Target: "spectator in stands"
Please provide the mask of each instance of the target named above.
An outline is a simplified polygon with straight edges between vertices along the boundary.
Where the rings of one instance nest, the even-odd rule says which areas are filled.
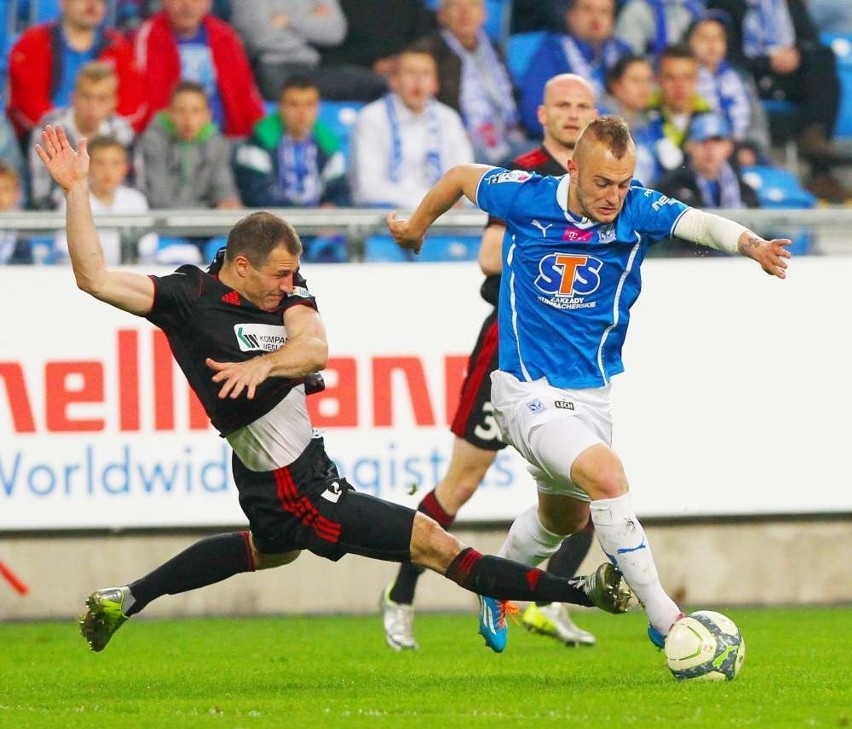
[[[392,82],[393,91],[384,97],[364,107],[359,114],[352,136],[352,160],[350,176],[354,200],[359,205],[386,206],[413,209],[436,181],[454,165],[473,162],[473,151],[459,114],[434,98],[437,91],[437,72],[435,60],[426,47],[417,44],[401,52]]]
[[[708,209],[724,208],[728,209],[759,208],[758,195],[743,179],[732,157],[734,150],[731,126],[723,115],[711,112],[697,115],[692,120],[685,143],[686,165],[668,173],[657,182],[656,189],[667,196],[675,198],[695,208]],[[666,243],[660,252],[669,255],[680,253],[687,255],[708,255],[715,253],[712,249],[675,239]]]
[[[698,63],[698,93],[709,102],[714,111],[724,115],[731,129],[731,136],[738,143],[748,142],[750,146],[759,150],[765,155],[769,151],[770,141],[767,123],[753,80],[726,60],[727,50],[727,34],[729,19],[722,11],[707,11],[687,30],[687,42]]]
[[[113,66],[118,79],[117,112],[130,120],[136,129],[141,129],[147,113],[139,72],[134,62],[132,48],[128,41],[118,33],[102,26],[106,9],[104,0],[62,0],[59,21],[35,26],[25,31],[11,49],[9,61],[9,113],[19,135],[29,134],[47,112],[56,107],[67,107],[70,103],[78,71],[89,61],[100,60]]]
[[[484,0],[442,0],[438,17],[442,28],[424,39],[437,63],[439,90],[437,99],[460,113],[472,142],[476,162],[499,165],[512,159],[529,146],[519,126],[519,117],[509,73],[502,55],[491,42],[484,30],[486,11]]]
[[[312,74],[323,98],[334,99],[359,99],[372,94],[372,99],[382,92],[375,86],[382,83],[371,72],[356,66],[342,66],[320,65],[320,47],[337,47],[344,39],[347,27],[346,20],[337,0],[242,0],[234,5],[233,21],[236,29],[241,35],[253,61],[259,86],[264,98],[275,101],[279,98],[283,83],[291,76]]]
[[[48,125],[61,127],[75,146],[80,139],[101,136],[109,137],[121,144],[129,151],[134,141],[134,131],[127,119],[116,114],[119,79],[113,67],[105,62],[93,61],[80,68],[72,94],[70,106],[57,108],[47,113],[39,123],[39,128]],[[62,191],[55,184],[35,152],[36,136],[30,141],[29,158],[31,186],[31,205],[37,209],[56,209],[63,198]]]
[[[659,57],[657,73],[659,92],[649,110],[651,118],[650,135],[660,175],[683,165],[683,145],[693,115],[711,110],[709,103],[698,94],[698,63],[687,46],[677,45],[665,49]],[[655,185],[656,178],[642,181],[647,185]]]
[[[652,127],[652,119],[649,110],[653,101],[656,87],[654,70],[649,57],[629,54],[620,58],[608,72],[606,85],[607,95],[598,103],[604,113],[620,116],[629,124],[636,148],[636,167],[634,176],[645,184],[658,177],[659,171],[656,160],[654,131]]]
[[[0,160],[0,221],[2,221],[2,213],[19,210],[22,192],[19,174],[16,167],[5,160]],[[33,262],[31,250],[28,241],[20,237],[16,231],[8,229],[4,224],[0,229],[0,264],[10,264],[29,263]]]
[[[597,96],[601,96],[604,91],[607,70],[620,58],[631,50],[626,44],[613,36],[615,13],[615,0],[571,0],[565,18],[567,33],[548,33],[543,39],[532,59],[521,84],[520,112],[523,125],[531,136],[541,139],[542,129],[537,117],[537,110],[547,80],[553,76],[562,73],[576,73],[591,82]]]
[[[667,47],[682,42],[689,27],[704,11],[704,0],[628,0],[618,14],[614,35],[628,44],[636,55],[649,54],[656,57]]]
[[[95,136],[88,144],[88,153],[90,158],[89,179],[91,208],[94,215],[116,213],[132,214],[145,213],[149,208],[145,197],[140,191],[125,185],[130,169],[130,158],[126,146],[120,141],[113,138]],[[152,233],[144,235],[136,244],[138,250],[132,251],[127,261],[123,255],[120,229],[99,228],[98,232],[107,265],[115,265],[131,262],[137,255],[140,260],[150,262],[154,260],[158,245],[158,237]],[[70,262],[66,232],[64,228],[57,233],[55,247],[58,263]],[[63,194],[59,210],[65,210],[65,199]]]
[[[250,207],[298,207],[345,206],[351,203],[346,175],[345,159],[339,149],[339,141],[330,130],[317,122],[320,100],[320,95],[316,84],[309,77],[290,77],[284,84],[277,110],[258,122],[249,140],[237,147],[234,162],[237,183],[243,203]]]
[[[239,37],[232,27],[210,14],[211,0],[162,0],[163,10],[142,24],[135,39],[136,59],[145,78],[145,85],[150,115],[167,106],[175,88],[183,80],[191,80],[201,84],[209,100],[213,120],[226,136],[245,137],[264,113],[263,100],[256,86],[249,61]]]
[[[732,19],[730,35],[729,54],[733,61],[746,68],[754,75],[761,98],[788,101],[798,105],[799,115],[796,131],[799,151],[811,164],[811,175],[805,186],[818,197],[833,202],[842,202],[851,197],[850,191],[830,172],[833,167],[852,163],[852,156],[837,147],[832,140],[833,131],[840,107],[840,86],[836,68],[836,59],[832,49],[821,44],[818,33],[801,0],[707,0],[708,8],[725,10]]]
[[[353,66],[368,70],[373,74],[374,85],[367,85],[365,80],[359,86],[348,91],[348,99],[360,101],[374,101],[386,92],[388,81],[392,78],[398,54],[410,44],[435,30],[437,26],[434,14],[421,0],[394,0],[393,12],[387,12],[387,0],[338,0],[347,22],[347,32],[343,42],[337,46],[321,48],[322,65],[342,67]],[[376,22],[376,18],[381,18],[381,22]]]
[[[140,143],[145,173],[145,192],[151,208],[239,208],[240,203],[230,161],[230,146],[212,121],[210,106],[203,85],[193,81],[182,81],[173,92],[168,109],[158,114],[143,135]]]

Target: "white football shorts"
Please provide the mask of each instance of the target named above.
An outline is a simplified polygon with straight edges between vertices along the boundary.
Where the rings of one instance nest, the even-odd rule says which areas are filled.
[[[510,374],[498,370],[491,374],[492,386],[491,400],[496,421],[504,441],[514,446],[530,465],[529,469],[540,492],[570,496],[588,502],[590,497],[570,479],[571,468],[576,458],[586,449],[597,444],[612,445],[612,417],[610,385],[598,388],[572,390],[553,387],[544,378],[531,382],[522,382]]]

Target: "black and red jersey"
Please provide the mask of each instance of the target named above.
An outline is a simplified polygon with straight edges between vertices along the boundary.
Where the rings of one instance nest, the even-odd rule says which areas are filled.
[[[515,158],[509,166],[513,169],[519,169],[544,175],[563,176],[567,171],[551,154],[543,145],[522,154]],[[500,273],[491,276],[487,276],[481,287],[480,292],[483,299],[496,307],[499,295]],[[489,215],[486,226],[495,224],[504,225],[503,220]]]
[[[204,362],[208,357],[220,362],[240,362],[279,349],[285,341],[284,312],[293,306],[306,305],[317,310],[315,299],[308,290],[304,279],[298,272],[294,278],[294,291],[283,299],[280,307],[269,311],[258,308],[216,277],[191,265],[184,265],[168,276],[150,276],[156,286],[153,308],[146,318],[165,332],[176,360],[205,409],[215,428],[224,436],[251,423],[269,412],[295,387],[304,382],[305,378],[269,378],[258,387],[254,398],[218,399],[219,384],[212,381],[214,373]]]

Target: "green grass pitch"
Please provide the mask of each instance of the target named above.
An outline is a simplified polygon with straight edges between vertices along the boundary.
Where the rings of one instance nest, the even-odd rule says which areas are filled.
[[[125,625],[102,654],[90,653],[71,622],[0,623],[0,726],[4,729],[195,727],[297,728],[344,727],[430,728],[515,726],[530,729],[541,726],[628,729],[698,727],[852,727],[852,608],[748,609],[716,607],[736,620],[748,644],[743,671],[735,682],[675,682],[646,636],[642,613],[616,617],[594,612],[576,613],[577,621],[598,635],[597,647],[570,649],[511,625],[508,650],[499,656],[486,649],[476,631],[476,615],[420,614],[416,624],[420,651],[397,654],[385,647],[379,616],[339,617],[218,618],[177,620],[136,619]]]

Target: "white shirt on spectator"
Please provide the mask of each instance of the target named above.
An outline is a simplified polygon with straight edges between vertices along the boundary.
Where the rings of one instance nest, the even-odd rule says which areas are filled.
[[[447,105],[431,100],[427,109],[419,113],[414,112],[400,102],[396,94],[391,94],[399,126],[400,158],[397,165],[397,179],[393,179],[393,139],[392,126],[385,97],[365,106],[359,114],[352,134],[352,160],[350,176],[354,202],[358,205],[374,205],[413,210],[435,182],[433,169],[428,160],[430,149],[435,143],[433,138],[437,137],[441,174],[456,165],[474,162],[472,146],[459,114]]]
[[[124,186],[118,186],[111,204],[106,204],[90,193],[90,198],[93,215],[121,213],[132,214],[148,212],[149,208],[145,196],[137,190]],[[121,265],[121,231],[116,228],[98,228],[97,232],[103,249],[106,265]],[[158,235],[149,232],[138,240],[138,259],[143,262],[152,260],[159,246]],[[57,263],[66,263],[70,261],[66,234],[64,230],[57,232],[55,242]],[[65,211],[65,201],[63,197],[59,209]]]

